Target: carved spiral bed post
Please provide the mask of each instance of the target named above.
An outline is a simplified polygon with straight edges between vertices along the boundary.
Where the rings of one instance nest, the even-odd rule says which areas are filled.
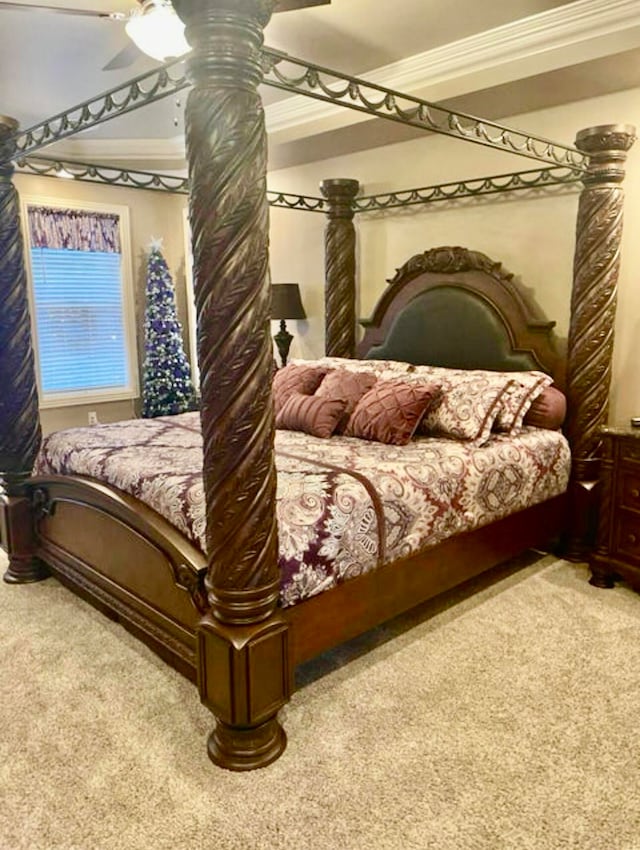
[[[268,210],[266,192],[266,140],[263,109],[257,87],[262,78],[261,61],[262,29],[271,16],[272,0],[178,0],[173,4],[186,25],[186,37],[194,48],[187,67],[194,85],[186,106],[186,137],[191,186],[190,217],[193,236],[195,295],[198,318],[198,355],[201,379],[204,476],[209,564],[206,585],[211,610],[199,624],[198,682],[202,700],[216,716],[217,724],[207,743],[211,760],[227,769],[246,770],[267,765],[282,753],[287,741],[276,714],[289,697],[287,625],[276,612],[279,593],[275,504],[274,426],[271,387],[273,357],[269,323],[271,294],[268,279]]]
[[[353,200],[359,189],[359,181],[350,179],[328,179],[321,182],[321,190],[328,203],[328,218],[325,235],[325,355],[350,358],[355,355],[356,339],[355,265],[355,237]]]
[[[15,151],[12,138],[19,125],[15,120],[0,115],[0,384],[2,391],[0,402],[0,515],[2,522],[2,540],[9,557],[9,565],[3,579],[11,584],[37,581],[48,575],[47,568],[33,556],[34,544],[30,504],[24,495],[24,482],[30,476],[41,438],[36,380],[32,345],[18,195],[12,181],[14,169],[11,159]]]
[[[625,157],[635,139],[635,128],[628,125],[605,125],[584,129],[577,134],[576,146],[590,157],[578,211],[569,339],[567,389],[569,414],[565,430],[572,448],[573,468],[570,490],[570,515],[566,556],[572,560],[582,560],[593,545],[597,519],[598,451],[601,443],[600,429],[607,423],[616,304],[616,288],[619,271],[623,213],[623,182]]]

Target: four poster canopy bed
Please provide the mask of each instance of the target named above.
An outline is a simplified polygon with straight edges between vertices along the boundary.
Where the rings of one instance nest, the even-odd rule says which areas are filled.
[[[276,715],[292,691],[295,666],[522,551],[561,536],[574,557],[588,551],[600,428],[606,421],[621,226],[623,163],[635,131],[625,125],[590,128],[579,133],[575,149],[475,119],[262,49],[262,31],[273,9],[270,0],[173,0],[192,46],[187,79],[171,77],[171,65],[132,84],[128,97],[102,96],[21,133],[12,119],[0,119],[0,371],[5,392],[0,415],[3,544],[10,558],[5,580],[23,584],[53,574],[136,633],[169,662],[198,683],[201,699],[217,717],[208,752],[216,764],[240,770],[264,766],[282,754],[286,738]],[[190,84],[186,125],[201,390],[201,412],[59,432],[41,440],[17,196],[11,180],[15,166],[47,172],[47,161],[31,155],[45,145]],[[529,304],[516,281],[498,262],[468,248],[432,248],[400,262],[360,340],[356,343],[354,216],[359,212],[447,198],[448,187],[431,187],[383,197],[359,198],[356,180],[326,180],[322,199],[267,193],[264,121],[257,85],[261,82],[536,159],[548,166],[534,184],[581,181],[568,353],[560,352],[550,323]],[[273,376],[267,243],[268,203],[326,213],[326,357],[316,362],[293,362]],[[154,190],[186,191],[184,182],[122,171],[124,183]],[[75,164],[80,179],[119,183],[112,169]],[[527,188],[525,172],[498,181],[501,189]],[[559,407],[566,397],[568,408],[563,435]]]

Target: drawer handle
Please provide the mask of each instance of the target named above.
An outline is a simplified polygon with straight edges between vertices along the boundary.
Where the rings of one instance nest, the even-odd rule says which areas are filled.
[[[631,496],[634,498],[638,498],[640,495],[640,490],[636,489],[638,488],[633,488],[631,491]]]
[[[632,544],[635,544],[637,539],[635,534],[631,533],[629,533],[627,537],[627,541]]]

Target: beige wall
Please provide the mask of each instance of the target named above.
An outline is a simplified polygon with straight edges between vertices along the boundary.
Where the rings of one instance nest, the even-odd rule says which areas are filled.
[[[124,205],[129,208],[132,255],[132,276],[136,309],[136,325],[138,332],[138,352],[140,364],[143,353],[143,324],[147,250],[152,237],[163,239],[163,252],[176,286],[179,317],[186,334],[186,305],[184,279],[185,274],[182,220],[182,211],[186,199],[180,195],[91,184],[62,179],[18,174],[14,179],[19,194],[73,201],[91,201],[99,203]],[[62,428],[86,425],[88,421],[88,410],[95,410],[100,421],[107,422],[134,417],[139,407],[139,400],[125,400],[117,402],[94,403],[43,409],[40,414],[44,433]]]
[[[357,215],[358,312],[367,317],[395,269],[414,254],[438,245],[461,245],[487,253],[519,277],[550,319],[555,319],[560,336],[567,335],[578,191],[556,190],[525,199],[514,194],[479,200],[416,207],[394,213]],[[326,177],[358,178],[365,194],[431,185],[437,183],[536,168],[537,162],[434,134],[416,140],[269,174],[270,189],[318,196],[318,183]],[[271,268],[273,281],[299,281],[309,321],[291,323],[293,356],[315,357],[323,354],[323,215],[283,210],[271,210]],[[640,374],[636,341],[640,327],[640,148],[640,142],[630,152],[627,166],[625,220],[611,395],[611,421],[623,421],[640,413]],[[577,130],[598,124],[625,123],[640,126],[640,90],[636,89],[505,119],[501,123],[572,145]]]
[[[567,332],[578,191],[555,190],[527,198],[515,194],[485,199],[411,208],[393,213],[357,215],[358,315],[367,317],[395,269],[413,254],[438,245],[461,245],[487,253],[519,277],[564,337]],[[269,189],[319,196],[319,182],[326,177],[357,178],[367,194],[539,167],[537,162],[434,135],[412,141],[269,174]],[[163,237],[164,253],[176,286],[180,319],[187,334],[182,217],[185,197],[17,174],[16,183],[19,193],[128,205],[130,212],[133,265],[140,352],[147,248],[151,237]],[[322,355],[324,348],[324,215],[271,208],[271,272],[273,282],[299,282],[308,321],[287,323],[294,336],[290,356],[310,358]],[[630,153],[627,166],[625,219],[611,398],[611,421],[624,421],[640,412],[640,381],[636,343],[640,326],[640,215],[640,142]],[[571,144],[578,129],[604,123],[630,123],[640,128],[640,90],[636,89],[505,119],[501,123]],[[43,410],[42,417],[44,431],[86,424],[88,409],[96,410],[101,421],[113,421],[135,415],[136,403],[123,402]]]

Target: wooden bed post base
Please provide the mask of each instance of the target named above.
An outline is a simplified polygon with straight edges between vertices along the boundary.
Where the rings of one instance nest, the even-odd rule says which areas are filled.
[[[225,768],[238,771],[251,770],[266,766],[277,759],[286,748],[286,736],[277,718],[277,712],[290,698],[290,681],[288,635],[288,624],[277,615],[262,622],[241,626],[222,623],[210,614],[200,621],[198,635],[198,684],[202,701],[216,716],[217,724],[208,741],[208,754],[214,763]]]
[[[3,576],[5,582],[15,584],[31,583],[47,578],[50,574],[49,570],[35,555],[35,542],[33,508],[31,501],[21,493],[21,485],[24,479],[16,481],[16,477],[5,474],[4,491],[0,496],[0,538],[9,560],[9,565]]]
[[[599,495],[600,490],[599,479],[599,470],[600,464],[598,459],[576,460],[573,465],[573,471],[568,490],[568,510],[566,539],[561,544],[562,555],[568,560],[574,562],[583,562],[594,545],[598,517]]]
[[[614,469],[613,444],[611,440],[605,440],[602,447],[599,465],[599,474],[597,532],[593,555],[589,560],[591,575],[588,583],[599,588],[610,589],[615,586],[614,576],[611,564],[610,519],[614,493]]]

